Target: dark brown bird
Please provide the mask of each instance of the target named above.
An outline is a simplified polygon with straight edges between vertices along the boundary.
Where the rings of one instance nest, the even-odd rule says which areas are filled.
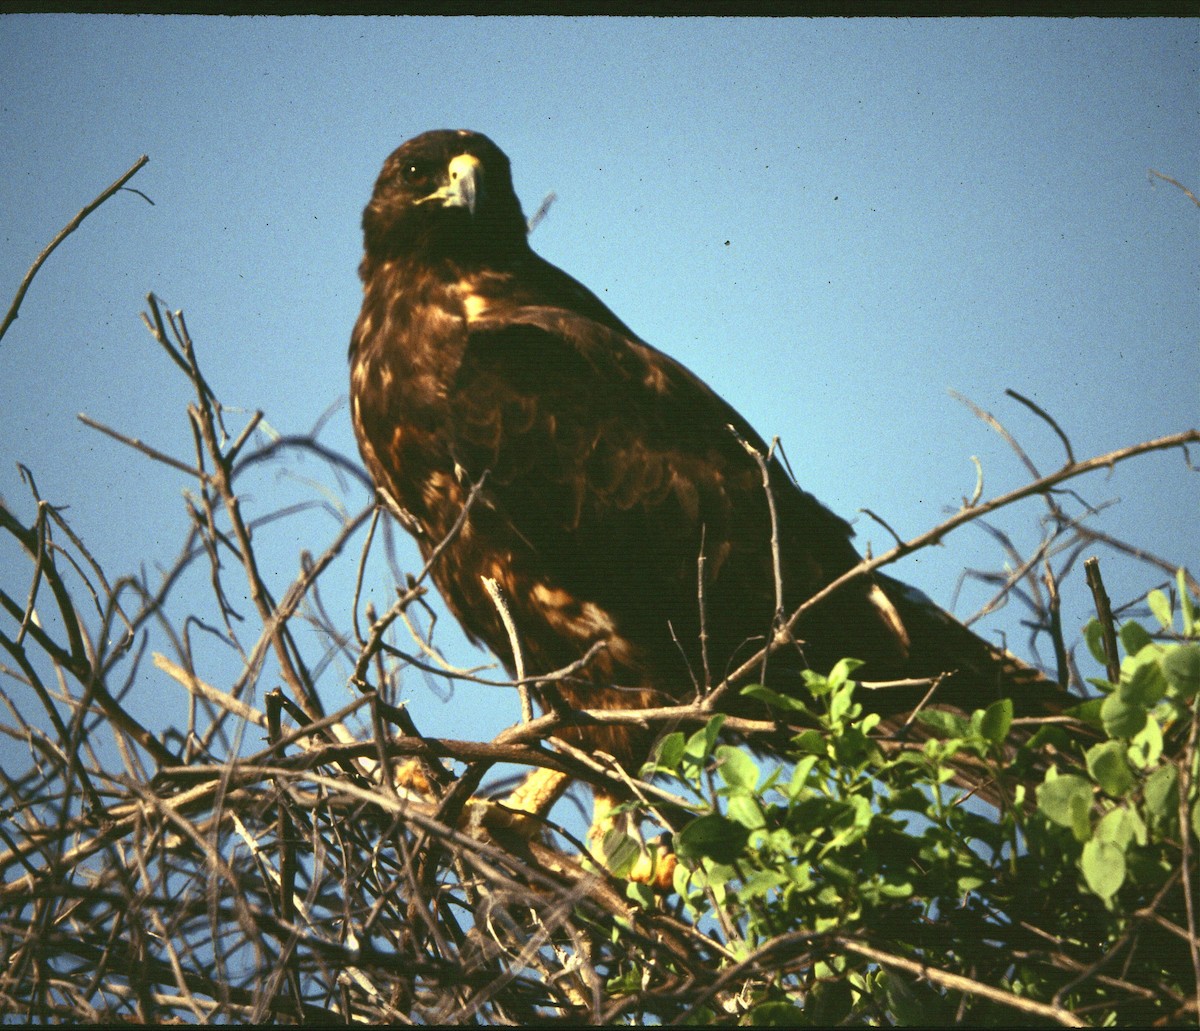
[[[776,606],[771,517],[760,466],[741,441],[767,455],[768,447],[740,415],[685,367],[642,341],[589,290],[533,252],[506,156],[484,135],[461,130],[429,132],[406,142],[387,159],[364,214],[363,305],[350,345],[352,415],[365,465],[429,557],[457,522],[474,484],[483,483],[465,521],[431,568],[434,581],[471,638],[486,644],[512,673],[515,667],[510,639],[481,578],[495,578],[511,609],[529,676],[562,669],[603,643],[585,670],[549,689],[576,708],[638,708],[693,698],[707,668],[715,682],[761,647],[772,632]],[[971,710],[1008,695],[1025,714],[1040,714],[1063,705],[1066,693],[970,632],[914,589],[878,573],[840,589],[795,627],[795,642],[772,657],[768,668],[775,690],[800,691],[799,668],[826,671],[844,655],[867,660],[857,675],[874,681],[945,676],[933,700]],[[788,612],[859,561],[848,524],[798,487],[774,458],[769,480],[775,503],[784,609]],[[607,751],[635,772],[652,744],[652,734],[631,728],[577,727],[562,735],[587,751]],[[890,714],[912,708],[925,692],[920,688],[869,692],[866,701]],[[706,647],[701,646],[697,570],[703,554]]]

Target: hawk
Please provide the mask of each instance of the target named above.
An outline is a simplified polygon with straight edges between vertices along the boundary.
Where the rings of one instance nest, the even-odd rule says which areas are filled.
[[[745,419],[686,367],[643,341],[583,285],[533,252],[506,155],[484,134],[450,129],[417,135],[388,156],[364,212],[363,303],[349,347],[353,425],[366,467],[432,563],[432,579],[471,639],[489,647],[511,673],[517,670],[512,642],[483,578],[496,580],[508,604],[528,676],[589,662],[538,691],[541,704],[595,709],[656,707],[691,699],[756,653],[777,628],[778,587],[787,613],[860,561],[848,524],[799,487]],[[1066,692],[969,631],[915,590],[879,572],[841,587],[804,617],[765,669],[775,691],[799,691],[804,667],[824,672],[845,655],[865,660],[859,678],[924,683],[867,693],[864,703],[886,715],[913,709],[936,678],[934,701],[971,711],[1001,697],[1013,697],[1018,713],[1036,715],[1062,708]],[[594,724],[561,729],[558,736],[589,752],[606,752],[635,773],[654,743],[652,729]]]

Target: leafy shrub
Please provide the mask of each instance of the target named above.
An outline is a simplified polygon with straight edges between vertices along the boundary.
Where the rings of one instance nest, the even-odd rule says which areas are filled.
[[[1195,975],[1189,914],[1200,811],[1196,774],[1195,697],[1200,687],[1200,628],[1181,572],[1178,592],[1179,628],[1165,593],[1150,594],[1161,640],[1133,621],[1120,628],[1125,655],[1118,684],[1094,680],[1104,696],[1082,704],[1075,713],[1100,741],[1052,723],[1024,736],[1011,757],[1012,706],[1006,699],[968,717],[935,710],[917,714],[929,737],[896,746],[872,736],[880,721],[855,701],[854,660],[845,660],[828,676],[807,675],[811,700],[781,696],[759,685],[743,692],[769,704],[788,722],[812,725],[793,736],[787,755],[758,761],[745,749],[720,742],[721,715],[690,735],[677,731],[665,737],[647,770],[691,801],[698,814],[676,834],[674,888],[682,917],[723,937],[728,980],[739,982],[740,1021],[757,1024],[1077,1022],[1077,1018],[1122,1023],[1178,1022],[1194,1011]],[[964,763],[984,770],[999,807],[983,805],[953,784]],[[639,987],[633,967],[608,983],[613,992]],[[1092,623],[1086,637],[1103,664],[1099,623]],[[1028,772],[1044,765],[1043,782],[1027,792]],[[691,1018],[711,1021],[721,1016],[711,1003]],[[655,905],[651,889],[630,887],[645,906]]]

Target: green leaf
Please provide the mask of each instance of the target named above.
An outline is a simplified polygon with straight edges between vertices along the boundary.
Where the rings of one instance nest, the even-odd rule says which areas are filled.
[[[1147,779],[1143,789],[1143,797],[1146,811],[1154,822],[1168,823],[1176,817],[1178,808],[1178,771],[1174,765],[1168,764],[1158,769]]]
[[[1037,788],[1038,807],[1045,817],[1054,823],[1072,830],[1078,840],[1086,840],[1090,835],[1090,814],[1093,798],[1092,785],[1082,777],[1075,775],[1063,775],[1046,781]]]
[[[717,771],[722,780],[730,787],[742,787],[752,791],[757,787],[759,776],[758,766],[748,754],[738,748],[726,744],[716,747],[715,756],[718,762]]]
[[[850,658],[843,658],[833,667],[828,676],[829,682],[835,687],[840,686],[848,680],[853,672],[865,663],[861,660]]]
[[[1103,722],[1101,714],[1101,709],[1105,700],[1104,698],[1092,698],[1066,710],[1065,714],[1073,717],[1098,729],[1103,727]],[[1059,746],[1061,750],[1065,750],[1068,741],[1064,732],[1063,743]],[[1043,730],[1050,729],[1053,725],[1047,727],[1039,728],[1038,734]],[[1102,682],[1107,685],[1107,681]],[[1111,685],[1108,686],[1111,691]]]
[[[770,707],[784,711],[804,713],[808,714],[812,711],[799,699],[789,695],[785,695],[759,684],[753,684],[745,687],[740,692],[742,696],[762,701]]]
[[[787,885],[790,881],[788,876],[776,870],[758,870],[745,879],[742,890],[738,893],[740,898],[749,898],[762,897],[772,890]]]
[[[883,982],[888,1008],[894,1016],[894,1022],[902,1026],[942,1026],[949,1023],[945,1000],[925,984],[909,981],[896,972],[888,971]]]
[[[695,732],[688,741],[685,748],[684,756],[696,765],[701,765],[707,759],[711,752],[725,718],[724,714],[718,714],[711,719],[706,726]]]
[[[911,881],[894,882],[885,880],[879,884],[880,895],[886,898],[911,900],[916,892],[914,885]]]
[[[930,799],[926,793],[916,786],[910,786],[892,792],[887,801],[887,811],[907,810],[920,813],[924,813],[929,809],[931,804]]]
[[[1011,699],[1005,698],[992,703],[984,713],[981,725],[981,732],[986,739],[993,744],[1002,744],[1007,737],[1013,717],[1013,703]]]
[[[1183,618],[1183,631],[1186,636],[1192,636],[1196,629],[1196,615],[1192,600],[1188,591],[1186,574],[1184,568],[1179,568],[1176,575],[1177,591]]]
[[[794,800],[804,794],[807,789],[807,782],[809,775],[817,761],[818,757],[810,754],[799,760],[795,766],[785,793],[788,798]]]
[[[1162,661],[1162,668],[1169,682],[1184,700],[1191,700],[1200,690],[1200,645],[1193,644],[1175,646],[1168,649]]]
[[[1093,835],[1094,840],[1108,842],[1124,852],[1132,841],[1144,846],[1147,842],[1147,830],[1144,822],[1136,810],[1124,805],[1113,809],[1104,816],[1098,824]]]
[[[956,894],[962,896],[977,889],[982,885],[989,882],[988,880],[973,874],[962,874],[956,880]]]
[[[791,1026],[832,1027],[850,1023],[854,1004],[854,991],[849,979],[836,973],[830,979],[818,980],[808,992],[805,999],[802,1021],[797,1021]]]
[[[1126,757],[1126,747],[1121,741],[1112,740],[1093,746],[1086,754],[1087,769],[1103,791],[1111,797],[1121,799],[1134,787],[1136,780]]]
[[[856,767],[865,762],[878,753],[876,744],[864,734],[858,725],[852,725],[845,728],[841,734],[834,737],[835,753],[837,762],[846,767]],[[857,711],[859,707],[856,702],[854,707]]]
[[[947,737],[961,737],[966,735],[969,728],[968,721],[959,714],[937,709],[924,709],[917,713],[917,719]]]
[[[1164,630],[1170,630],[1173,625],[1173,617],[1172,608],[1169,598],[1163,591],[1157,589],[1150,592],[1146,599],[1151,612]]]
[[[1163,749],[1163,736],[1161,726],[1155,718],[1148,718],[1144,728],[1130,740],[1129,748],[1127,754],[1132,764],[1139,769],[1144,770],[1157,764]]]
[[[853,795],[840,804],[841,811],[834,822],[839,831],[823,846],[819,855],[824,858],[830,853],[858,841],[864,837],[875,814],[868,799],[860,795]],[[827,860],[827,872],[832,869],[831,861]],[[856,881],[858,876],[851,876],[850,881]]]
[[[829,720],[831,724],[836,725],[857,717],[860,708],[853,702],[854,688],[853,682],[845,682],[833,689],[829,704]]]
[[[686,742],[684,735],[681,731],[676,731],[667,735],[659,744],[656,759],[657,764],[669,770],[674,770],[678,768],[683,756]]]
[[[1200,799],[1197,799],[1196,803],[1194,803],[1191,812],[1191,825],[1193,833],[1197,838],[1200,838]]]
[[[642,983],[642,974],[640,970],[631,969],[614,977],[608,979],[605,986],[606,991],[614,995],[620,995],[632,993],[641,989]]]
[[[1083,627],[1083,634],[1088,648],[1096,662],[1102,666],[1107,666],[1107,660],[1104,649],[1103,640],[1104,635],[1102,626],[1098,620],[1092,619]]]
[[[814,756],[824,756],[827,752],[827,743],[823,734],[819,730],[809,729],[792,738],[792,745],[798,752]]]
[[[1119,634],[1122,645],[1128,656],[1136,656],[1145,647],[1153,643],[1151,636],[1140,624],[1130,621],[1121,626]]]
[[[1164,674],[1159,654],[1156,650],[1143,650],[1139,656],[1124,661],[1122,672],[1119,693],[1123,701],[1140,705],[1146,708],[1151,708],[1161,700],[1167,692],[1168,682]]]
[[[1144,706],[1127,702],[1117,692],[1104,699],[1100,712],[1105,731],[1111,738],[1132,738],[1142,730],[1148,717]]]
[[[1092,839],[1085,844],[1082,852],[1081,863],[1085,879],[1089,887],[1096,895],[1105,900],[1112,898],[1124,882],[1126,874],[1125,858],[1122,851],[1109,842]]]
[[[707,857],[718,863],[730,864],[740,856],[748,840],[750,831],[739,823],[720,815],[713,814],[694,819],[674,839],[675,851],[680,858],[696,860]]]
[[[730,798],[728,804],[728,816],[749,830],[756,830],[766,826],[766,821],[757,800],[751,794],[739,793]]]
[[[639,842],[621,831],[614,829],[605,834],[602,844],[602,851],[606,867],[618,877],[626,877],[640,853],[642,848]]]
[[[830,693],[834,687],[828,677],[820,675],[809,669],[804,669],[802,675],[806,687],[814,697],[821,697]]]

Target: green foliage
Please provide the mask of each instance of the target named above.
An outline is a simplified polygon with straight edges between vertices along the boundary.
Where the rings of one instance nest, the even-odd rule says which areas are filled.
[[[1200,681],[1200,641],[1193,608],[1181,575],[1179,579],[1182,624],[1177,631],[1170,599],[1161,591],[1153,591],[1146,600],[1161,632],[1176,639],[1157,642],[1142,625],[1131,621],[1120,628],[1118,636],[1124,652],[1118,683],[1098,678],[1091,682],[1104,693],[1097,721],[1108,739],[1090,747],[1085,754],[1086,776],[1048,777],[1038,792],[1039,809],[1051,822],[1071,828],[1080,847],[1078,858],[1088,888],[1107,905],[1112,906],[1127,879],[1146,867],[1169,862],[1172,843],[1178,843],[1180,832],[1179,782],[1183,766],[1189,786],[1187,809],[1196,812],[1196,771],[1190,749],[1182,758],[1164,747],[1168,738],[1184,739],[1191,728],[1194,701]],[[1095,621],[1084,631],[1089,642],[1102,636]]]
[[[920,712],[908,740],[884,733],[856,698],[855,661],[845,660],[827,677],[806,673],[809,697],[786,697],[757,684],[743,691],[798,729],[782,759],[761,760],[720,740],[721,716],[694,733],[666,736],[645,773],[692,801],[696,815],[675,837],[674,903],[683,919],[723,942],[731,984],[742,983],[736,1006],[721,1012],[699,999],[691,1017],[763,1025],[1040,1023],[1069,1020],[1117,1024],[1183,1021],[1197,988],[1189,951],[1182,859],[1192,856],[1186,884],[1193,889],[1200,823],[1192,707],[1200,685],[1200,629],[1181,577],[1178,614],[1162,591],[1148,599],[1156,631],[1128,622],[1118,633],[1124,653],[1119,682],[1096,681],[1103,697],[1077,708],[1080,725],[1013,734],[1012,702],[1002,701],[968,716],[936,709]],[[972,798],[963,781],[985,786],[996,807]],[[649,907],[665,904],[646,888],[630,890]],[[1085,637],[1101,649],[1099,626],[1088,626]]]

